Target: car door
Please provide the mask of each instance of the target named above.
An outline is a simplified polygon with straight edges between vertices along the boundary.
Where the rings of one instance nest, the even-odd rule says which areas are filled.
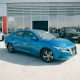
[[[24,33],[23,43],[24,47],[24,50],[28,52],[33,54],[34,53],[36,52],[37,54],[37,49],[36,49],[38,46],[38,41],[36,36],[34,35],[36,34],[31,33],[33,32],[27,31]]]
[[[59,34],[61,38],[64,38],[65,30],[63,27],[62,29],[61,29]]]
[[[19,50],[23,50],[23,36],[24,32],[22,31],[18,31],[20,32],[16,32],[13,36],[13,45],[15,49]]]

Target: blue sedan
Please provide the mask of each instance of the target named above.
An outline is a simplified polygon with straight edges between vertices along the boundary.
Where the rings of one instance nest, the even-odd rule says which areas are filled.
[[[17,31],[11,34],[5,38],[5,44],[8,51],[8,52],[13,53],[15,51],[21,51],[35,55],[39,57],[44,61],[47,62],[51,62],[55,60],[66,60],[75,55],[76,53],[76,48],[75,44],[68,40],[60,38],[57,38],[53,35],[46,31],[42,30],[33,29],[31,30],[23,30]]]

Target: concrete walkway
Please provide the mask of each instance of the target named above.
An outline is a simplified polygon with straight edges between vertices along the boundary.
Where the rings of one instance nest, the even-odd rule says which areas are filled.
[[[46,63],[41,60],[37,58],[32,56],[19,53],[11,54],[8,53],[5,47],[3,42],[0,42],[0,80],[80,80],[80,53],[79,55],[80,50],[78,49],[80,49],[80,45],[79,44],[77,45],[78,53],[78,54],[67,61],[63,62],[56,62],[50,63]]]

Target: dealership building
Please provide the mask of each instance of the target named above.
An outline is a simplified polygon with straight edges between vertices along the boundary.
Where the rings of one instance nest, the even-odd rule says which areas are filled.
[[[9,1],[5,0],[1,0],[3,1],[0,1],[0,30],[4,33],[12,32],[20,28],[24,28],[25,26],[25,28],[36,29],[42,29],[48,31],[50,31],[50,28],[54,28],[55,26],[55,28],[68,27],[79,27],[80,25],[80,2],[77,0],[60,0],[62,1],[58,0],[7,0]]]

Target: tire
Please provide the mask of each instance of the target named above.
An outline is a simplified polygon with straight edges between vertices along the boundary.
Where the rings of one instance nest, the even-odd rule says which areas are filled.
[[[41,59],[44,61],[50,63],[48,62],[53,62],[54,60],[54,56],[51,50],[49,49],[43,49],[41,52]]]
[[[7,49],[9,53],[13,53],[14,51],[13,45],[9,43],[7,46]]]
[[[80,43],[80,40],[78,40],[78,43]]]

